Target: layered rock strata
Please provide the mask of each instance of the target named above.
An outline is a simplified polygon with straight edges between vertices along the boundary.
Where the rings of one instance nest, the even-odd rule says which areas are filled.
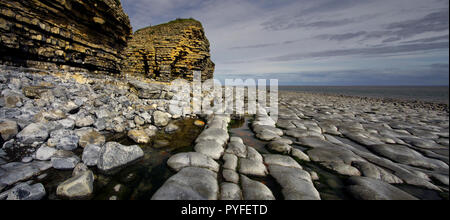
[[[132,32],[128,16],[123,12],[120,1],[114,0],[64,0],[48,1],[44,0],[28,1],[16,1],[0,0],[0,54],[0,64],[31,67],[41,70],[51,69],[80,70],[97,72],[120,73],[123,56],[122,52]]]
[[[170,81],[179,78],[193,80],[193,75],[194,71],[202,71],[202,81],[213,78],[213,74],[215,65],[211,60],[209,50],[210,45],[200,22],[193,19],[177,19],[177,20],[164,24],[148,27],[137,31],[133,34],[133,38],[129,41],[126,53],[127,58],[124,65],[125,66],[124,73],[132,75],[141,75],[159,81]]]

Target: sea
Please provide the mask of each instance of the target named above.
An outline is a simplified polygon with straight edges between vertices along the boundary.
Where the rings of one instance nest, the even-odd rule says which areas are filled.
[[[411,101],[423,101],[428,102],[449,104],[449,86],[279,86],[279,91],[293,91],[313,93],[342,95],[362,97],[381,98],[388,98]]]

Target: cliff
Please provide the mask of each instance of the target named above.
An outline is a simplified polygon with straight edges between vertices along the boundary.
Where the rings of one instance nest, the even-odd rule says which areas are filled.
[[[20,1],[0,0],[0,64],[31,67],[39,69],[49,69],[54,68],[76,70],[80,69],[97,72],[120,73],[122,61],[124,57],[122,53],[132,32],[128,16],[123,11],[119,0],[26,0]]]
[[[210,44],[206,37],[201,23],[193,19],[177,19],[177,20],[164,24],[149,27],[136,31],[128,44],[126,51],[126,59],[124,65],[124,73],[132,75],[139,75],[159,81],[165,82],[180,78],[192,80],[194,71],[202,71],[202,80],[213,78],[214,64],[210,58],[209,48]]]

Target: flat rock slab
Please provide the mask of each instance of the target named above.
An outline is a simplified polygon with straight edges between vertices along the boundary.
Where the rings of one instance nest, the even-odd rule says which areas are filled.
[[[246,200],[275,200],[275,198],[273,194],[269,188],[261,182],[255,181],[249,178],[244,175],[240,175],[242,189],[243,199]]]
[[[153,196],[151,199],[154,200],[217,200],[219,188],[217,180],[217,173],[210,170],[204,168],[194,167],[186,167],[181,170],[175,175],[169,178],[164,184]]]
[[[396,187],[382,181],[366,177],[352,177],[348,179],[349,183],[347,189],[356,199],[367,200],[417,200],[417,198],[401,190]]]
[[[227,153],[226,152],[222,158],[225,163],[224,162],[223,168],[225,169],[229,169],[235,171],[237,167],[238,163],[238,159],[236,155]]]
[[[113,172],[117,169],[130,163],[144,156],[144,152],[140,147],[136,145],[130,146],[125,146],[115,142],[107,142],[100,152],[100,157],[98,161],[97,166],[102,172],[109,173]]]
[[[197,167],[204,168],[217,172],[219,171],[219,164],[211,158],[203,154],[196,152],[190,152],[188,153],[181,153],[174,155],[167,160],[167,165],[176,171],[180,171],[182,169],[186,167]]]
[[[77,175],[72,177],[58,185],[56,192],[57,195],[63,198],[74,199],[85,199],[89,197],[93,192],[94,175],[93,175],[92,171],[87,170],[89,171],[84,171]]]
[[[303,168],[292,158],[288,156],[272,154],[265,154],[263,155],[265,164],[272,165],[278,165],[287,167],[291,167],[301,169]]]
[[[276,141],[272,141],[266,146],[270,151],[279,153],[284,154],[288,154],[291,152],[292,148],[291,146],[284,141],[282,140],[274,140]]]
[[[30,163],[24,163],[16,162],[10,163],[0,166],[0,167],[4,172],[0,176],[0,189],[2,186],[7,186],[11,185],[20,181],[26,180],[41,173],[42,172],[52,167],[51,163],[47,161],[34,161]]]
[[[238,141],[233,141],[229,143],[225,152],[231,154],[232,154],[238,157],[245,158],[247,155],[247,148],[242,142]]]
[[[262,125],[257,125],[253,126],[253,131],[256,133],[260,133],[264,131],[269,131],[279,136],[281,136],[283,135],[283,131],[280,129],[272,126]]]
[[[221,186],[221,191],[220,200],[242,200],[242,192],[240,188],[237,184],[231,183],[222,183]]]
[[[321,200],[320,195],[314,186],[312,182],[310,174],[308,172],[298,168],[292,167],[288,167],[276,165],[270,165],[269,168],[270,173],[282,187],[282,192],[285,200]]]
[[[84,149],[82,155],[82,160],[85,165],[90,166],[96,166],[100,157],[101,151],[101,147],[97,145],[88,144]]]
[[[30,145],[31,144],[35,142],[44,142],[49,137],[49,133],[45,125],[46,124],[38,123],[34,123],[30,124],[17,134],[17,140],[21,143]]]
[[[448,165],[443,162],[438,160],[425,157],[418,152],[408,147],[401,145],[393,145],[384,144],[380,145],[374,145],[368,146],[370,149],[380,155],[399,163],[418,167],[422,167],[428,169],[449,169]]]
[[[204,154],[216,160],[220,159],[224,152],[224,147],[223,149],[224,144],[219,143],[216,141],[203,141],[198,143],[197,143],[194,148],[196,152]]]
[[[269,130],[262,130],[261,132],[257,133],[256,132],[256,137],[261,140],[265,141],[269,141],[280,138],[280,135],[277,134]]]
[[[247,175],[256,176],[266,176],[268,173],[266,166],[260,161],[257,161],[245,158],[241,158],[239,161],[239,173]]]
[[[10,200],[41,200],[46,194],[46,192],[44,186],[40,183],[35,184],[33,185],[29,185],[26,183],[21,183],[9,190],[0,194],[0,200],[5,200],[3,199]]]
[[[199,143],[205,141],[217,141],[218,143],[225,144],[227,141],[228,143],[229,136],[228,132],[226,130],[219,128],[209,128],[205,130],[197,137],[196,142],[197,143]]]

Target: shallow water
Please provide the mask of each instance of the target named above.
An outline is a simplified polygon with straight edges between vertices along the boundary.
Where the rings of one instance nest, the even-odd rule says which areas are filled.
[[[144,150],[144,157],[130,165],[123,168],[118,172],[112,175],[102,175],[95,167],[91,169],[96,177],[94,184],[94,194],[91,199],[98,200],[107,200],[111,199],[126,200],[149,200],[152,196],[174,172],[169,169],[166,163],[170,156],[180,152],[192,151],[195,140],[203,129],[194,125],[194,119],[187,119],[174,122],[181,128],[173,134],[167,134],[163,131],[159,131],[158,134],[151,140],[166,139],[169,143],[169,146],[157,149],[153,147],[153,143],[138,145]],[[63,171],[52,169],[46,172],[46,177],[41,180],[49,194],[47,199],[57,199],[55,194],[58,184],[71,177],[72,171]],[[124,134],[119,134],[107,137],[109,141],[115,141],[125,145],[132,145],[136,144]]]
[[[315,171],[319,175],[320,179],[314,182],[315,188],[319,191],[320,195],[323,200],[336,200],[351,199],[344,189],[344,183],[346,178],[340,175],[335,174],[320,166],[312,162],[298,161],[305,171]],[[265,147],[268,142],[257,139],[250,128],[250,124],[253,119],[252,117],[246,117],[241,120],[232,122],[230,126],[230,136],[234,136],[241,137],[246,145],[255,148],[259,153],[263,154],[270,153]],[[268,177],[250,177],[253,179],[264,183],[273,193],[276,199],[283,199],[282,190],[281,186],[277,183],[275,179],[269,175]],[[303,151],[307,150],[308,148],[293,144],[292,146]]]

